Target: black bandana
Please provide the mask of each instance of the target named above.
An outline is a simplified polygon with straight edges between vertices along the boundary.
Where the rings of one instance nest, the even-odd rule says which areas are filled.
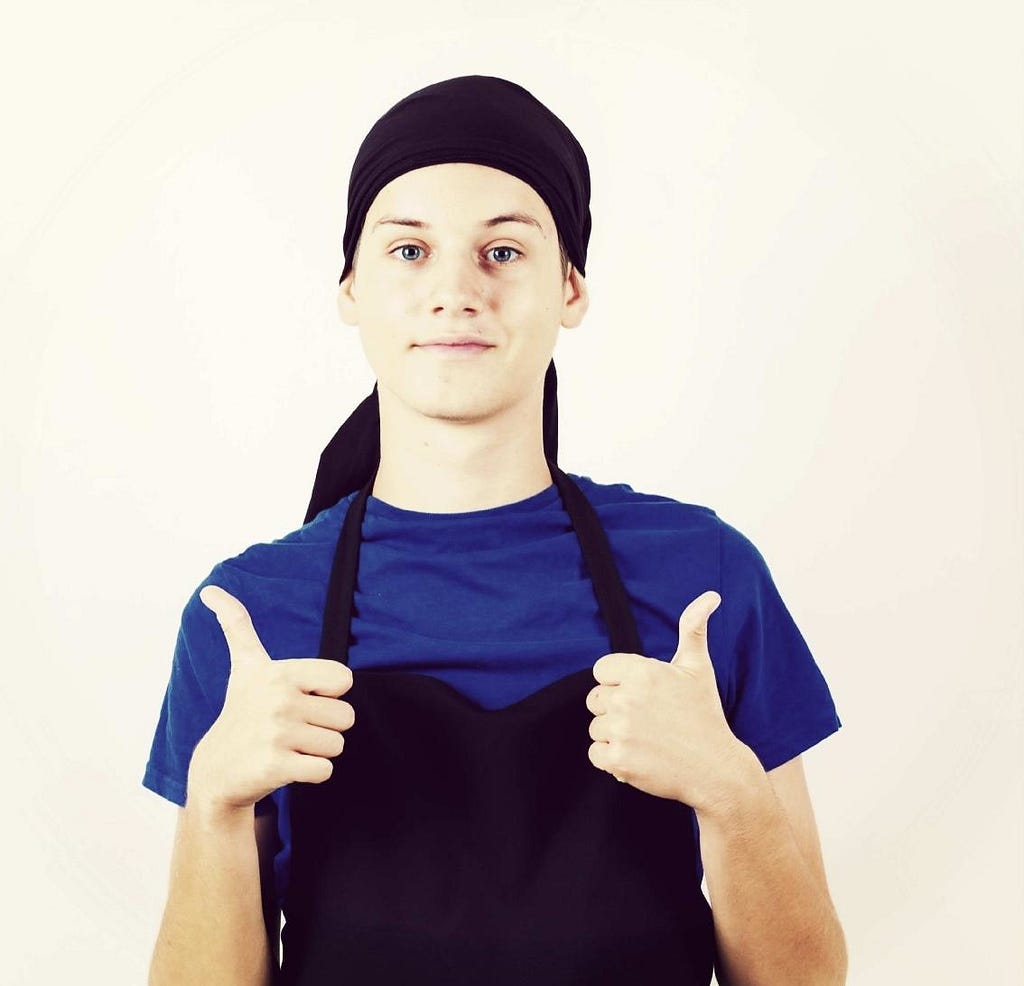
[[[589,165],[581,145],[561,120],[524,88],[505,79],[472,74],[447,80],[422,88],[398,102],[377,121],[362,142],[351,171],[348,196],[348,214],[343,243],[345,262],[340,281],[346,276],[370,206],[382,188],[403,173],[433,164],[461,162],[490,166],[516,176],[534,188],[548,206],[573,266],[585,276],[586,253],[591,230]],[[372,390],[323,449],[305,522],[362,486],[376,471],[380,459],[378,387]],[[553,359],[545,376],[543,432],[545,455],[552,462],[557,462],[557,380]]]

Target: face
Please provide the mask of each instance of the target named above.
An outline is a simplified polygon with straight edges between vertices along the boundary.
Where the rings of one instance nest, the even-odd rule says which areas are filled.
[[[355,265],[340,286],[339,309],[344,323],[359,326],[362,345],[380,388],[423,415],[465,421],[481,420],[517,405],[542,400],[544,378],[560,328],[577,326],[589,304],[583,279],[572,267],[563,281],[556,227],[546,203],[530,185],[503,171],[470,163],[443,163],[404,173],[382,189],[370,206],[362,230]],[[425,346],[436,339],[466,336],[490,345],[475,351]],[[516,214],[536,221],[491,220]]]

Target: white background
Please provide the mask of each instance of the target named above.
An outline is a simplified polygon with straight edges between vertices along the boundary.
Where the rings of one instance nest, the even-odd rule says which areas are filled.
[[[432,82],[469,72],[505,76],[525,86],[569,124],[588,154],[593,180],[588,317],[558,342],[562,469],[712,507],[759,545],[831,688],[844,728],[804,756],[833,896],[847,936],[853,986],[1020,983],[1024,905],[1022,834],[1022,315],[1022,19],[1013,3],[560,2],[344,4],[340,2],[45,2],[5,7],[0,54],[4,146],[0,169],[5,656],[0,715],[7,779],[1,825],[8,887],[4,983],[143,983],[165,899],[176,808],[140,786],[184,602],[216,562],[301,525],[321,447],[374,383],[354,330],[335,311],[349,168],[366,130],[397,99]]]

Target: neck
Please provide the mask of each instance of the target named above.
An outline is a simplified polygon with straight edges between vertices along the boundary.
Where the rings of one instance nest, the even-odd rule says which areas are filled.
[[[381,431],[381,460],[371,493],[391,506],[419,512],[452,513],[486,509],[526,499],[546,489],[553,481],[543,449],[543,389],[528,400],[477,421],[458,420],[427,416],[399,401],[391,391],[378,384]]]

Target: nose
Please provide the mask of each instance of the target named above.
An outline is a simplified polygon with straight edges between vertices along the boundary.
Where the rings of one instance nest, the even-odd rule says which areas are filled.
[[[473,260],[462,255],[451,255],[445,259],[438,259],[435,264],[431,292],[432,309],[435,313],[445,311],[451,314],[459,314],[465,312],[476,313],[482,305],[484,287],[482,282],[484,276]]]

